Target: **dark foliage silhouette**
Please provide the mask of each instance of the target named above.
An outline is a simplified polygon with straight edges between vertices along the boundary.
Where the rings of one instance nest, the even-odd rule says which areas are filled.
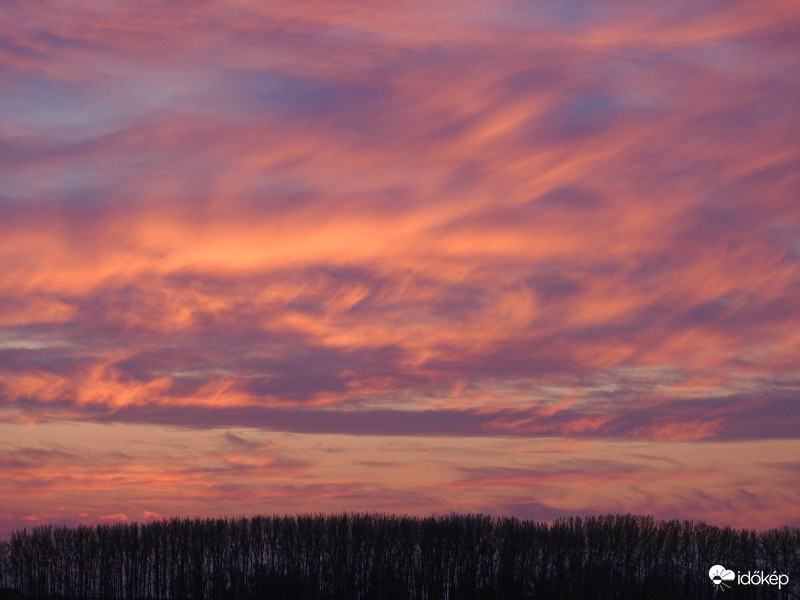
[[[772,586],[739,586],[735,598],[797,598],[800,579],[800,529],[787,527],[761,532],[717,527],[690,521],[657,521],[650,516],[618,515],[560,519],[550,524],[507,518],[467,515],[424,518],[378,514],[343,514],[324,516],[261,516],[233,519],[173,519],[155,522],[71,527],[47,525],[13,532],[7,541],[0,543],[0,599],[251,599],[286,598],[316,600],[350,599],[393,600],[625,599],[715,598],[720,594],[707,575],[711,565],[722,564],[735,571],[760,570],[787,574],[790,582],[779,592]]]

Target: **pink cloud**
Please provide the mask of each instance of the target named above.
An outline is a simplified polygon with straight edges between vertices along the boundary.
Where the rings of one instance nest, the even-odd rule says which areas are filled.
[[[114,513],[116,514],[103,515],[99,517],[100,520],[115,521],[128,521],[128,516],[123,513]]]
[[[608,486],[599,501],[561,493],[562,479],[548,474],[549,496],[524,509],[525,476],[496,486],[489,478],[479,502],[460,496],[448,504],[430,483],[414,485],[398,499],[377,468],[325,478],[318,472],[336,465],[241,436],[172,463],[161,460],[151,441],[136,442],[94,463],[69,439],[60,447],[37,447],[38,428],[67,423],[184,428],[194,433],[230,426],[303,436],[343,436],[351,450],[373,435],[390,444],[407,437],[459,439],[471,449],[499,440],[557,439],[566,445],[613,441],[670,448],[693,442],[739,444],[796,441],[800,278],[800,170],[796,36],[800,13],[790,1],[770,7],[747,1],[709,7],[614,5],[601,12],[582,2],[563,6],[405,4],[367,7],[354,3],[205,3],[185,11],[78,2],[56,12],[16,2],[0,25],[0,406],[0,419],[27,442],[0,449],[0,464],[16,477],[5,489],[15,503],[12,522],[40,514],[52,519],[88,518],[204,512],[214,499],[233,512],[267,495],[288,510],[297,494],[308,493],[307,506],[436,510],[437,501],[461,509],[578,510],[670,510],[724,520],[724,511],[689,489],[636,491],[645,478],[635,469]],[[729,461],[714,502],[748,505]],[[757,522],[777,520],[787,500],[777,491]],[[573,478],[575,486],[603,487],[596,464]],[[445,480],[459,462],[455,452],[434,471]],[[247,476],[275,484],[267,492]]]

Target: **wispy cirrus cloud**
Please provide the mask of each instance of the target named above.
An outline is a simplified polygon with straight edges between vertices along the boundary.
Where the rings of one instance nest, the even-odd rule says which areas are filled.
[[[401,7],[314,3],[150,3],[146,8],[86,1],[55,11],[11,1],[0,20],[0,417],[19,428],[70,421],[216,431],[220,427],[251,427],[306,436],[343,435],[357,449],[359,436],[451,438],[478,445],[497,439],[623,440],[631,444],[796,442],[800,268],[800,166],[796,35],[800,14],[789,1],[764,7],[748,1],[656,7],[585,2],[472,4],[410,3]],[[329,508],[347,508],[346,497],[386,508],[392,487],[364,492],[377,470],[366,471],[358,485],[314,479],[289,453],[282,464],[302,482],[285,490],[328,489]],[[184,467],[228,499],[240,497],[244,465],[205,469],[206,456]],[[92,516],[167,514],[170,507],[142,501],[141,506],[98,505]],[[556,505],[507,496],[496,504],[545,515]],[[404,491],[409,506],[432,507],[437,494],[422,485]],[[65,470],[55,454],[29,460]],[[776,520],[788,496],[776,492],[772,510]],[[120,459],[119,470],[142,462],[136,453]],[[583,462],[586,486],[601,471]],[[575,500],[572,509],[613,510]],[[638,467],[619,486],[635,489]],[[732,507],[748,502],[730,486]],[[674,506],[692,506],[688,490]]]

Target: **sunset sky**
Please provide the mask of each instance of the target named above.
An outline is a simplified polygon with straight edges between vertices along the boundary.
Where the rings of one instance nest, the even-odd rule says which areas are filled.
[[[0,534],[41,523],[140,521],[164,517],[372,511],[425,515],[464,511],[547,520],[577,514],[629,512],[758,528],[800,523],[800,5],[794,1],[635,2],[631,1],[207,1],[9,0],[0,8]]]

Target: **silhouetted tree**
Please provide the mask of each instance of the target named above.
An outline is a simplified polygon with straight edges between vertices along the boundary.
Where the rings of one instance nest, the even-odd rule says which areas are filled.
[[[783,597],[798,597],[800,578],[800,529],[788,527],[761,532],[716,527],[697,522],[657,521],[650,516],[612,515],[558,519],[550,524],[515,519],[453,514],[439,518],[370,514],[341,514],[217,519],[173,519],[144,523],[68,527],[45,525],[12,532],[8,540],[0,543],[0,599],[149,599],[162,598],[196,600],[293,598],[299,600],[370,599],[451,600],[550,599],[697,598],[702,600],[716,597],[708,575],[709,566],[720,563],[738,572],[757,570],[787,574],[790,578]],[[775,598],[769,586],[741,586],[736,598]]]

